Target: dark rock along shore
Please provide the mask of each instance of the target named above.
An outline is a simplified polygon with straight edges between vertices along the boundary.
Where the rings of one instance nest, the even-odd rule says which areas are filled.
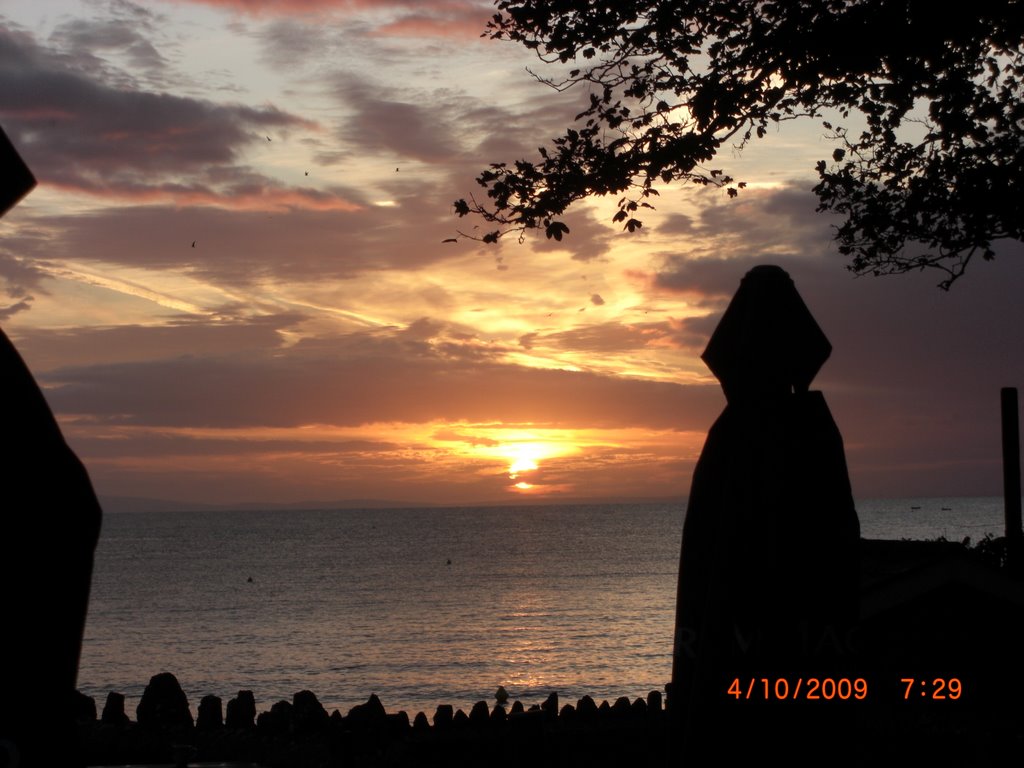
[[[680,763],[661,691],[651,691],[647,697],[597,703],[587,695],[574,704],[561,702],[555,692],[543,702],[526,707],[518,700],[507,706],[478,701],[468,713],[440,704],[431,719],[422,711],[411,719],[406,712],[389,713],[375,694],[343,716],[337,709],[329,715],[313,692],[304,690],[258,714],[254,694],[244,689],[226,703],[226,718],[220,697],[203,696],[194,721],[188,703],[175,675],[164,672],[152,678],[137,709],[137,720],[133,723],[124,712],[124,696],[111,691],[98,720],[95,700],[79,693],[76,701],[80,744],[85,765],[232,763],[287,768],[326,768],[336,766],[478,766],[492,764],[619,766],[627,764],[676,764]],[[1018,753],[1024,744],[1016,726],[958,712],[952,722],[941,718],[894,718],[891,711],[863,708],[848,711],[853,742],[845,745],[825,762],[832,765],[866,765],[881,748],[889,755],[922,758],[935,765],[987,764],[992,755],[1008,749]],[[721,745],[725,765],[744,739],[737,733],[737,743]],[[773,750],[765,744],[764,757]],[[747,753],[760,747],[747,745]]]
[[[585,762],[598,765],[637,759],[662,759],[668,755],[662,694],[658,690],[632,701],[623,696],[611,704],[584,697],[575,704],[560,704],[557,693],[550,694],[545,702],[526,707],[518,700],[507,706],[479,701],[468,713],[440,704],[430,720],[422,711],[411,719],[406,712],[388,713],[375,694],[343,716],[337,709],[329,715],[313,692],[303,690],[257,714],[254,693],[243,690],[227,702],[225,718],[222,699],[209,695],[202,698],[194,722],[186,698],[175,676],[165,672],[152,678],[137,709],[137,721],[131,722],[124,712],[124,696],[111,691],[98,720],[94,699],[78,693],[79,736],[86,764],[238,762],[270,766],[417,765],[479,765],[495,761],[524,760],[540,764]]]

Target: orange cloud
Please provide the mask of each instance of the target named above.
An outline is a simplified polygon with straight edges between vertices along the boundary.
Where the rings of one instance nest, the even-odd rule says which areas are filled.
[[[350,10],[371,7],[408,7],[411,3],[400,0],[383,0],[376,2],[372,0],[176,0],[181,4],[195,4],[243,11],[253,15],[287,15],[297,13],[308,13],[341,10]]]

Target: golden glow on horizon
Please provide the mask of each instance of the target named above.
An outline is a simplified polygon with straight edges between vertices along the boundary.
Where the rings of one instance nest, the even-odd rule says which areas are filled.
[[[671,495],[683,487],[678,467],[696,460],[704,438],[703,433],[637,428],[567,429],[496,423],[434,422],[427,424],[392,422],[346,427],[312,424],[297,427],[211,428],[161,428],[100,424],[61,418],[65,434],[73,445],[80,437],[95,446],[82,452],[93,471],[131,476],[167,476],[245,478],[286,482],[311,498],[345,498],[342,488],[367,488],[348,493],[371,498],[374,482],[417,489],[445,487],[453,500],[499,499],[508,494],[533,498],[617,493],[640,496]],[[138,454],[136,446],[155,442],[165,446],[159,453]],[[259,500],[243,498],[235,492],[223,502]],[[630,484],[642,466],[643,483]],[[394,498],[418,502],[422,497],[414,495]]]
[[[685,447],[695,458],[704,438],[704,433],[647,429],[638,427],[573,429],[553,428],[529,425],[435,421],[423,424],[399,422],[376,422],[350,427],[319,424],[309,424],[293,427],[156,427],[117,425],[99,426],[91,420],[81,420],[89,425],[89,435],[94,439],[124,442],[134,438],[157,437],[200,441],[209,440],[272,444],[281,441],[292,443],[315,442],[385,441],[390,444],[412,447],[433,447],[452,453],[484,459],[505,465],[510,472],[512,463],[522,459],[534,462],[580,455],[596,448],[619,449],[642,442],[648,446]],[[61,416],[61,424],[72,429],[78,420],[73,415]]]

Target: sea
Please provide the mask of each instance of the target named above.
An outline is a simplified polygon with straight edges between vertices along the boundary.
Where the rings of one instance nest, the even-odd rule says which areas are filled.
[[[498,686],[529,707],[556,691],[562,701],[632,699],[663,688],[671,673],[671,647],[684,503],[446,508],[107,513],[97,551],[77,685],[101,707],[109,690],[124,694],[130,718],[151,676],[168,670],[178,678],[195,713],[200,698],[211,693],[226,701],[240,690],[253,691],[259,712],[305,688],[314,692],[327,709],[345,712],[376,694],[389,712],[432,713],[440,703],[467,711],[480,699],[493,704]],[[1003,534],[1003,502],[996,497],[864,500],[857,504],[863,538],[975,540]]]

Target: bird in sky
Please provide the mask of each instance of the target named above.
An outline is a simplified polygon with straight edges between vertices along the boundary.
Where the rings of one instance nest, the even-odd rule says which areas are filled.
[[[266,138],[268,142],[272,141],[272,139],[268,136],[266,136]]]
[[[197,241],[193,240],[191,246],[193,248],[197,247],[196,246],[196,242]]]
[[[310,171],[306,170],[304,175],[308,177],[309,176],[309,172]]]

